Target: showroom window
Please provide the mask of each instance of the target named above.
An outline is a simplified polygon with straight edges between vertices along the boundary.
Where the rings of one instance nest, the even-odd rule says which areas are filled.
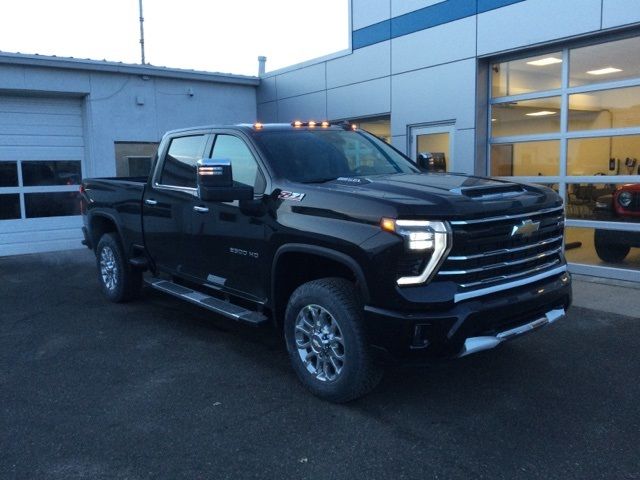
[[[374,117],[355,119],[347,120],[351,123],[354,124],[359,128],[375,135],[383,140],[387,143],[391,143],[391,129],[390,116],[381,116],[379,117]]]
[[[603,43],[558,49],[536,55],[491,63],[491,80],[488,123],[490,134],[488,149],[489,161],[488,173],[494,176],[515,176],[521,181],[544,184],[557,190],[565,200],[567,213],[566,254],[575,271],[639,280],[640,260],[640,65],[638,58],[640,37],[631,37]]]

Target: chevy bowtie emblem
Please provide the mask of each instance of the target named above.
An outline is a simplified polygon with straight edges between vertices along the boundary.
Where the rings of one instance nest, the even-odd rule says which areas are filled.
[[[511,234],[512,237],[518,235],[520,235],[524,237],[528,237],[539,230],[540,222],[534,222],[531,220],[525,220],[519,225],[514,225]]]

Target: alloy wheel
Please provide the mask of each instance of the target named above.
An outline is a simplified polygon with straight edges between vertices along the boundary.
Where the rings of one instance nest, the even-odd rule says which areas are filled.
[[[108,290],[112,291],[117,287],[118,281],[118,267],[116,261],[115,255],[111,247],[106,246],[101,250],[100,257],[100,271],[103,283]]]
[[[298,314],[295,324],[295,341],[298,354],[306,368],[317,380],[325,382],[333,382],[339,378],[345,366],[345,347],[341,329],[334,316],[322,306],[311,304],[302,308]]]

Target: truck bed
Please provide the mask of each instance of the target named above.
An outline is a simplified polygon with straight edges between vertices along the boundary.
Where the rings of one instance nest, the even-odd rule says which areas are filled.
[[[120,235],[126,252],[130,251],[132,245],[143,245],[142,216],[142,203],[147,177],[110,177],[106,178],[91,178],[83,180],[84,195],[90,200],[87,205],[87,209],[93,214],[99,211],[101,215],[111,219],[120,229]]]

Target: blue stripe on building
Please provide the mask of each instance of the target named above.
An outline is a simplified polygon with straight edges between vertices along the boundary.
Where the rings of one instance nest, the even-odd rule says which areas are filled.
[[[521,2],[526,0],[448,0],[403,15],[368,26],[353,32],[352,39],[352,48],[357,49],[412,33],[448,23],[509,5]]]

